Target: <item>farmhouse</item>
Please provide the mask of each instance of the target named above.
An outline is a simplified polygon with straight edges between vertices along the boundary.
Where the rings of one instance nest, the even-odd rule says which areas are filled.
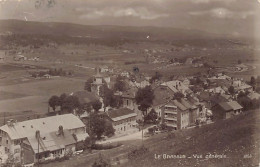
[[[134,128],[135,126],[136,128],[136,119],[137,115],[134,111],[127,108],[119,108],[121,109],[113,110],[109,110],[107,113],[107,114],[110,119],[115,130],[116,130],[115,133],[124,133],[129,130]]]
[[[49,117],[18,122],[12,120],[8,121],[6,125],[0,127],[0,145],[5,148],[5,152],[13,154],[18,161],[20,161],[21,150],[21,146],[25,141],[28,145],[33,148],[33,144],[31,139],[35,137],[37,131],[39,131],[40,135],[42,139],[41,140],[47,139],[54,140],[53,137],[49,137],[52,133],[57,131],[61,126],[64,131],[64,141],[66,136],[70,136],[75,135],[78,141],[83,141],[88,135],[86,132],[84,123],[76,116],[72,114],[66,114],[64,115],[60,115]],[[53,147],[59,147],[54,141]],[[48,151],[54,151],[53,149]],[[47,156],[50,154],[46,155]]]
[[[210,109],[213,111],[213,115],[214,119],[224,119],[231,118],[233,116],[238,114],[242,112],[243,107],[235,101],[232,101],[228,102],[221,102],[219,103],[215,106]]]
[[[132,89],[127,90],[123,92],[121,98],[122,96],[123,103],[123,107],[126,108],[130,109],[131,110],[135,110],[137,107],[135,100],[135,93],[137,90],[132,88]]]
[[[76,148],[76,138],[73,137],[68,130],[63,130],[62,126],[60,126],[60,128],[56,131],[48,133],[42,134],[41,135],[40,131],[36,131],[35,136],[28,137],[21,145],[22,151],[23,149],[22,156],[22,160],[24,164],[29,164],[37,162],[37,161],[42,162],[46,160],[51,160],[56,158],[60,158],[66,155],[66,154],[75,152]]]

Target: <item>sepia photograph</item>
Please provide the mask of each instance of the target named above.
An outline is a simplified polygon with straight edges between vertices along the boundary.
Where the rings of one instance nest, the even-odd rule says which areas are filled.
[[[0,167],[260,167],[260,0],[0,0]]]

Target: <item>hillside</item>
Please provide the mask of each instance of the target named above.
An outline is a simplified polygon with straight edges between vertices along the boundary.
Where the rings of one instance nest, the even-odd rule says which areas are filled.
[[[215,46],[213,47],[221,46],[226,47],[234,45],[243,45],[249,42],[239,39],[233,39],[225,35],[214,34],[196,30],[188,30],[166,27],[141,27],[123,26],[101,25],[82,25],[69,23],[47,22],[36,22],[16,20],[0,20],[0,34],[3,34],[9,32],[16,34],[24,35],[28,34],[33,35],[47,35],[53,37],[47,37],[52,39],[56,37],[61,38],[58,36],[66,36],[80,39],[82,42],[82,38],[89,40],[89,39],[96,40],[98,39],[103,40],[131,40],[132,42],[136,42],[140,41],[144,42],[148,42],[156,41],[165,42],[169,43],[170,42],[175,45],[181,45],[202,46],[200,47]]]
[[[169,134],[155,136],[147,141],[145,145],[150,151],[127,163],[122,165],[130,167],[135,166],[146,167],[151,166],[156,167],[183,166],[187,167],[191,166],[208,167],[222,167],[243,166],[247,167],[254,166],[258,166],[260,158],[259,153],[259,144],[260,138],[259,134],[260,116],[259,111],[251,111],[237,117],[201,127],[199,128],[185,130]],[[155,159],[155,155],[161,155],[165,154],[170,155],[184,155],[192,158],[174,159]],[[226,155],[228,158],[221,159],[215,158],[205,159],[205,156],[210,154],[213,155]],[[203,155],[203,158],[194,158],[193,155],[197,155]],[[250,158],[245,158],[243,157],[249,154],[253,156]]]
[[[219,35],[207,33],[202,31],[194,30],[183,30],[174,28],[160,27],[140,27],[124,26],[102,25],[82,25],[69,23],[47,22],[38,22],[15,20],[0,20],[0,32],[4,32],[9,31],[13,33],[30,34],[42,34],[63,35],[78,36],[101,37],[108,37],[119,36],[123,38],[146,38],[148,34],[156,39],[174,38],[183,39],[200,39],[213,37],[215,38],[219,36]]]

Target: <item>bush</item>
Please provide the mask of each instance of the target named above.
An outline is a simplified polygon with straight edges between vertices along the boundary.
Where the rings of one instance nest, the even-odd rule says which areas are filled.
[[[115,143],[117,144],[93,144],[91,148],[97,150],[103,150],[112,149],[118,147],[119,147],[123,144],[119,143]]]
[[[149,151],[148,148],[147,148],[143,146],[141,146],[141,147],[134,150],[129,153],[128,152],[128,157],[129,159],[133,159],[138,157],[148,152]]]
[[[111,166],[109,160],[104,159],[101,154],[99,154],[99,158],[95,160],[95,161],[92,165],[92,167],[110,167]]]

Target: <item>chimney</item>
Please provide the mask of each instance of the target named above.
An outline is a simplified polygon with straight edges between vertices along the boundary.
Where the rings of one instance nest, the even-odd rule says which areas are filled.
[[[40,137],[40,131],[38,129],[35,134],[36,139],[39,139]]]
[[[58,130],[58,134],[64,136],[63,126],[60,125]]]
[[[7,125],[10,126],[11,126],[11,124],[10,119],[8,122],[7,120]]]

